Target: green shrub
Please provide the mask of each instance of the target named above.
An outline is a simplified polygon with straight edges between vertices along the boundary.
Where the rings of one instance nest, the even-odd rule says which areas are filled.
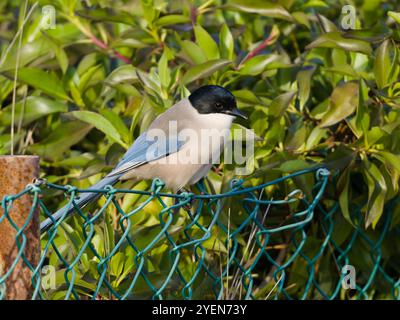
[[[115,165],[127,148],[155,117],[201,84],[217,84],[227,87],[238,98],[239,107],[249,114],[249,121],[240,121],[241,125],[251,128],[265,140],[257,142],[255,160],[251,165],[252,175],[245,177],[245,185],[256,185],[285,174],[323,163],[336,174],[323,205],[328,206],[339,200],[341,223],[379,230],[384,207],[392,202],[391,229],[400,224],[400,207],[394,200],[398,197],[400,166],[399,33],[400,13],[396,13],[396,1],[355,1],[355,30],[342,30],[342,21],[348,22],[349,16],[341,13],[344,2],[305,1],[217,0],[213,1],[119,0],[90,0],[91,7],[85,7],[86,1],[41,1],[27,5],[10,0],[1,2],[0,121],[0,153],[37,154],[41,156],[42,175],[52,182],[87,187],[95,182]],[[225,191],[233,174],[233,166],[223,165],[213,168],[209,178],[217,192]],[[41,8],[47,4],[53,5],[56,12],[56,29],[41,29]],[[315,181],[310,179],[297,179],[290,189],[299,188],[309,195]],[[48,198],[55,208],[65,204]],[[135,188],[146,189],[148,184],[141,181]],[[363,218],[353,214],[357,208],[361,210]],[[279,190],[284,194],[291,190]]]

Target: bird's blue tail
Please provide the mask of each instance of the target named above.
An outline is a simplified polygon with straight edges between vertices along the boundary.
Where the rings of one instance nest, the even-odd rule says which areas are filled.
[[[53,214],[52,218],[48,218],[40,224],[40,228],[41,232],[46,231],[62,217],[66,217],[73,213],[75,209],[73,205],[70,206],[66,205]],[[103,189],[107,185],[113,185],[119,180],[119,175],[115,176],[107,176],[86,190],[94,190]],[[90,202],[94,200],[101,195],[97,193],[81,193],[79,199],[75,202],[79,208],[82,208]]]

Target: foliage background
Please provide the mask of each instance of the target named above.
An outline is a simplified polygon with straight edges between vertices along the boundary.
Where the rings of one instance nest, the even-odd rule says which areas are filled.
[[[339,236],[345,241],[354,226],[360,226],[373,234],[378,234],[385,206],[391,205],[391,230],[400,225],[400,206],[398,200],[400,166],[399,67],[399,40],[400,9],[396,1],[296,1],[292,0],[270,1],[252,0],[176,1],[154,0],[26,1],[8,0],[0,2],[0,27],[1,49],[0,72],[0,154],[37,154],[41,156],[42,175],[50,182],[75,185],[83,189],[93,184],[116,164],[126,149],[157,115],[201,84],[217,84],[225,86],[236,95],[240,108],[250,116],[248,121],[239,124],[252,129],[265,140],[257,143],[255,160],[251,165],[252,175],[245,178],[246,185],[256,185],[294,171],[324,163],[335,173],[324,203],[328,207],[338,200],[341,208],[335,215]],[[233,176],[233,167],[221,164],[210,173],[209,180],[216,192],[224,192]],[[399,250],[400,240],[396,237],[384,242],[385,256],[394,270],[400,270]],[[41,28],[42,8],[49,3],[56,9],[56,29]],[[349,3],[356,8],[355,30],[342,30],[341,22],[347,19],[341,8]],[[160,209],[153,205],[134,223],[144,229],[155,224],[151,217]],[[297,187],[309,195],[315,180],[312,176],[296,180],[289,189]],[[64,204],[62,195],[55,193],[48,200],[56,208]],[[133,206],[141,199],[128,198],[123,203],[126,207]],[[360,265],[369,248],[359,247]],[[142,181],[134,188],[145,190],[150,183]],[[318,238],[318,226],[309,233]],[[374,293],[370,297],[385,297],[384,293]],[[284,194],[290,190],[267,190]],[[362,216],[354,214],[360,208]],[[133,187],[128,181],[124,187]]]

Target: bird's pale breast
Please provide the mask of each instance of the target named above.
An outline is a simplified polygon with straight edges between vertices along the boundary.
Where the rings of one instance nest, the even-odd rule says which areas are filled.
[[[219,163],[219,158],[222,151],[225,139],[229,137],[229,131],[234,117],[223,114],[199,114],[190,104],[189,99],[183,99],[154,120],[149,129],[160,129],[164,131],[167,136],[175,135],[175,127],[179,137],[185,139],[185,142],[178,152],[169,155],[160,159],[149,162],[131,170],[123,175],[120,179],[148,179],[159,178],[165,182],[168,187],[175,191],[179,190],[188,184],[194,184],[208,173],[213,163]]]

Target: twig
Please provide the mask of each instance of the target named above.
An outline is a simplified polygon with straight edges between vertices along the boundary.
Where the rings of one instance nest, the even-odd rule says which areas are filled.
[[[263,280],[260,284],[255,291],[255,293],[259,292],[261,291],[263,287],[267,286],[270,280],[273,279],[274,272],[276,271],[277,267],[274,265],[273,265],[270,270],[268,274]],[[275,261],[276,264],[281,265],[283,261],[286,256],[287,248],[287,246],[284,246],[279,252],[279,253]]]
[[[28,91],[28,87],[26,85],[25,87],[24,94],[21,107],[20,115],[18,123],[17,132],[17,134],[20,133],[20,132],[22,128],[23,118],[25,110],[26,104],[27,95]]]
[[[283,274],[281,274],[281,276],[275,284],[274,286],[265,298],[266,301],[275,289],[282,279],[283,278]]]
[[[248,256],[248,261],[251,261],[251,258],[253,254],[254,248],[255,250],[256,241],[253,241],[254,236],[255,237],[257,230],[255,222],[253,221],[252,225],[252,229],[251,229],[249,238],[241,259],[240,264],[242,264],[246,255]],[[239,268],[236,273],[233,281],[234,285],[239,285],[242,280],[243,276],[243,273],[239,278]],[[271,206],[271,204],[269,204],[265,211],[262,219],[261,224],[264,225],[265,220]],[[232,295],[231,296],[233,300],[235,298],[238,289],[236,286],[236,288]],[[259,198],[261,200],[264,189],[263,189],[260,194]],[[241,298],[241,292],[242,286],[240,286],[240,300]],[[250,244],[253,244],[250,250],[249,252]],[[271,200],[273,199],[272,197]]]
[[[243,65],[246,61],[250,59],[256,55],[271,43],[274,41],[278,33],[279,32],[274,29],[273,29],[268,37],[259,45],[248,53],[240,62],[237,67],[238,70],[242,64]]]
[[[91,40],[93,44],[102,49],[109,51],[111,51],[115,57],[128,64],[130,64],[132,63],[130,59],[127,57],[118,52],[117,50],[109,48],[109,46],[105,43],[93,35],[90,35],[90,40]]]
[[[229,207],[228,214],[228,225],[227,242],[228,240],[227,247],[227,265],[226,282],[226,287],[227,285],[226,292],[226,299],[230,298],[229,297],[228,295],[229,291],[229,269],[230,251],[230,214],[231,212]]]
[[[221,248],[221,242],[218,235],[218,231],[217,234],[216,240],[218,240],[218,249],[219,261],[220,269],[221,285],[223,291],[223,275],[222,277],[223,273],[222,261]],[[223,293],[222,296],[223,298]]]
[[[18,75],[18,71],[20,59],[20,54],[22,43],[22,38],[23,30],[26,20],[24,19],[24,20],[21,27],[21,31],[19,34],[18,48],[17,50],[15,67],[14,74],[13,92],[12,99],[11,123],[11,139],[10,154],[14,156],[14,135],[15,115],[16,95],[17,81]],[[27,10],[28,0],[25,0],[25,3],[23,13],[24,18]]]
[[[115,49],[111,49],[108,45],[96,37],[91,31],[91,30],[82,25],[82,24],[78,18],[74,16],[70,16],[66,14],[61,13],[61,15],[77,27],[83,34],[89,38],[91,42],[99,48],[103,49],[104,50],[111,51],[115,56],[116,57],[122,61],[128,64],[132,63],[130,59],[127,57],[123,55],[116,50]]]
[[[193,5],[190,10],[190,17],[192,25],[196,25],[197,19],[197,8]]]
[[[2,67],[4,63],[4,62],[13,46],[16,40],[22,32],[23,29],[26,23],[29,19],[34,10],[38,4],[38,2],[34,3],[26,17],[23,22],[21,27],[19,28],[14,37],[13,40],[12,40],[2,56],[0,62],[0,67]]]

